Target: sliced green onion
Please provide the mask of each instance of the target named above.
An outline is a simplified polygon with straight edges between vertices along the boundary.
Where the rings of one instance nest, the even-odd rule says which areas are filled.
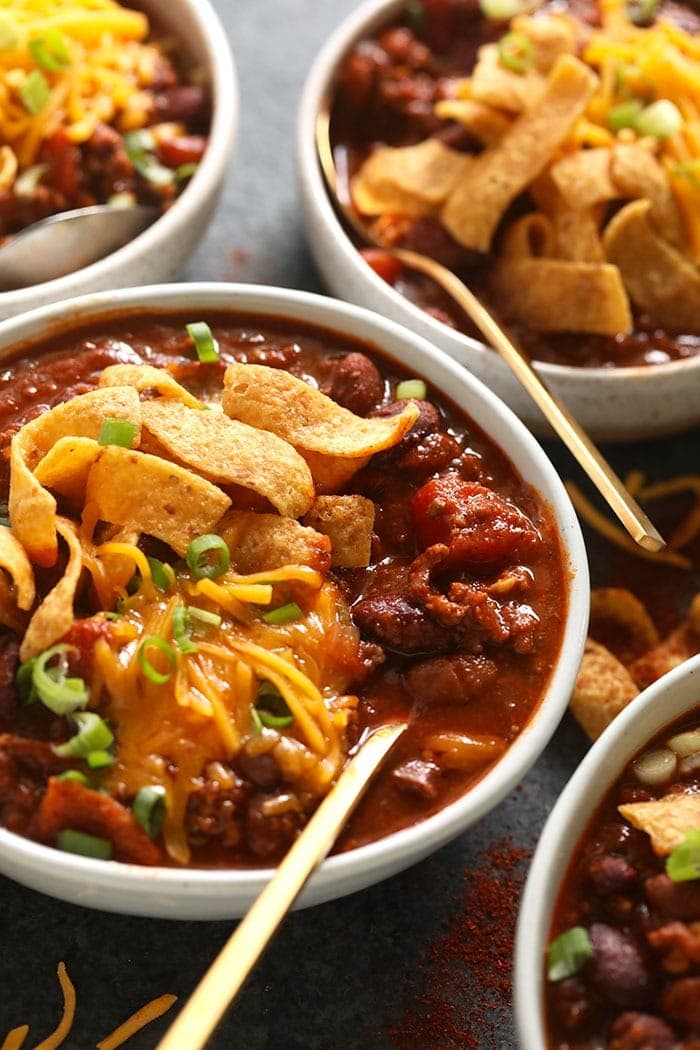
[[[137,172],[153,185],[162,186],[169,185],[173,182],[175,177],[172,169],[166,167],[158,162],[152,155],[144,153],[145,154],[135,154],[130,157],[132,163]]]
[[[44,75],[38,70],[33,70],[26,79],[19,92],[20,98],[25,109],[32,115],[38,114],[46,105],[50,97],[50,87]]]
[[[282,625],[299,619],[304,615],[301,609],[295,602],[291,602],[264,613],[262,617],[265,622],[270,625]]]
[[[65,659],[68,653],[77,651],[73,647],[65,644],[59,644],[50,648],[36,658],[32,670],[32,685],[36,694],[43,704],[58,715],[64,715],[85,707],[89,699],[89,693],[85,682],[80,678],[66,676]],[[59,666],[48,666],[55,657],[60,657]]]
[[[683,126],[684,121],[681,112],[673,102],[667,99],[659,99],[642,110],[636,121],[636,131],[643,136],[651,136],[657,138],[666,138],[676,134]]]
[[[15,21],[10,16],[4,15],[0,15],[0,52],[8,52],[16,49],[20,40]]]
[[[230,551],[223,538],[215,534],[205,534],[191,541],[186,552],[186,562],[196,579],[216,579],[225,573],[230,563]]]
[[[194,175],[198,168],[198,163],[194,162],[190,162],[178,166],[174,171],[175,181],[179,183],[189,180]]]
[[[664,747],[647,751],[634,761],[632,767],[637,779],[646,786],[659,786],[669,783],[676,772],[678,759],[676,754],[668,748]]]
[[[206,625],[216,627],[220,627],[222,622],[222,618],[219,614],[194,606],[189,606],[188,610],[190,617]]]
[[[643,109],[642,104],[637,98],[617,104],[609,109],[607,115],[607,122],[610,129],[616,133],[625,128],[635,128],[638,119]]]
[[[36,65],[49,72],[60,72],[71,65],[71,55],[67,38],[57,29],[49,27],[39,36],[29,41],[27,47]]]
[[[264,727],[259,714],[257,710],[253,707],[251,710],[251,716],[253,731],[256,735],[262,733]]]
[[[547,959],[547,974],[550,981],[556,982],[573,975],[580,971],[586,963],[593,955],[593,947],[587,930],[580,926],[575,926],[566,931],[554,940],[550,946]]]
[[[125,448],[130,448],[138,428],[136,423],[126,420],[107,417],[102,422],[98,438],[98,444],[103,445],[113,445]]]
[[[8,502],[2,502],[0,505],[0,524],[10,528],[9,507]]]
[[[627,4],[627,12],[630,19],[635,25],[647,25],[653,20],[655,16],[661,0],[634,0]]]
[[[15,197],[22,198],[33,198],[40,180],[48,170],[48,165],[43,163],[34,165],[28,168],[17,177],[13,186],[13,193]]]
[[[405,380],[399,383],[396,388],[395,396],[397,400],[412,399],[425,400],[427,393],[427,387],[425,381],[418,379]]]
[[[153,635],[145,638],[141,643],[138,650],[138,660],[143,674],[146,679],[154,684],[161,685],[167,683],[172,676],[177,665],[177,656],[171,645],[163,637]],[[166,672],[161,672],[154,666],[149,657],[149,650],[158,652],[163,654],[168,662],[170,669]]]
[[[534,47],[532,41],[522,33],[511,32],[506,34],[498,43],[498,54],[501,65],[507,69],[522,75],[531,68],[534,60]]]
[[[84,758],[92,751],[105,751],[114,743],[114,737],[112,731],[104,720],[94,712],[88,711],[75,713],[69,717],[77,729],[77,734],[62,745],[52,745],[52,750],[58,757],[67,758],[75,757]]]
[[[700,829],[693,829],[687,831],[683,842],[676,847],[666,860],[666,871],[669,877],[675,882],[690,881],[700,879]]]
[[[675,735],[666,742],[666,746],[682,757],[686,757],[700,751],[700,730],[697,729],[680,733]]]
[[[113,764],[115,759],[113,754],[106,750],[93,750],[87,754],[85,759],[89,768],[95,770],[105,768]]]
[[[155,586],[160,590],[165,592],[175,583],[175,573],[171,566],[153,557],[147,556],[147,560],[151,571],[151,577]]]
[[[108,840],[72,829],[65,829],[57,834],[56,845],[60,850],[88,857],[107,860],[111,859],[113,850],[112,843]]]
[[[151,838],[156,838],[160,832],[167,810],[167,801],[165,789],[158,785],[142,787],[137,793],[134,799],[132,810],[135,819]]]
[[[186,325],[186,329],[187,333],[192,340],[195,346],[199,360],[203,363],[211,363],[219,360],[218,346],[209,326],[206,322],[194,322]]]
[[[37,657],[35,657],[19,665],[15,677],[15,682],[17,690],[21,703],[25,705],[36,702],[39,699],[33,684],[33,672]]]
[[[173,634],[174,640],[182,653],[190,653],[198,651],[198,647],[191,639],[191,625],[188,614],[188,610],[184,605],[178,604],[173,611],[172,618]]]
[[[405,9],[405,18],[408,25],[415,34],[421,34],[425,28],[426,22],[426,13],[424,5],[418,0],[408,0]]]
[[[260,723],[265,727],[274,729],[287,727],[294,722],[294,717],[284,699],[274,685],[268,681],[263,681],[258,690],[255,707]]]
[[[485,17],[496,20],[509,20],[519,13],[524,10],[524,4],[519,0],[479,0],[479,5],[481,10]]]
[[[64,781],[77,783],[83,786],[89,786],[89,781],[85,774],[78,770],[70,769],[60,774],[55,778],[59,781]]]
[[[137,203],[135,195],[130,191],[121,191],[109,196],[106,202],[110,207],[124,209],[128,209],[134,207]]]
[[[156,142],[152,132],[148,129],[144,128],[128,132],[123,136],[124,147],[130,159],[134,153],[152,152],[156,147]]]

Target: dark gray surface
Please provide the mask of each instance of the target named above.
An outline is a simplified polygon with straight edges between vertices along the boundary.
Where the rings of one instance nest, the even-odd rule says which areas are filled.
[[[290,916],[257,971],[211,1041],[212,1050],[326,1050],[475,1047],[498,1050],[515,1046],[505,985],[511,960],[496,957],[504,942],[475,892],[487,875],[502,882],[495,899],[511,900],[506,929],[514,924],[519,879],[501,866],[503,838],[529,851],[549,810],[586,747],[579,730],[567,720],[524,784],[490,816],[426,862],[389,881],[354,896]],[[208,234],[189,264],[186,278],[249,281],[320,290],[303,238],[294,171],[294,112],[308,66],[328,32],[354,7],[352,0],[214,0],[233,42],[240,78],[242,115],[239,138],[222,202]],[[66,1046],[80,1050],[91,1047],[146,1000],[168,991],[184,1000],[231,931],[233,923],[180,923],[104,915],[54,901],[0,878],[2,945],[0,968],[0,1040],[13,1025],[31,1024],[29,1048],[53,1030],[60,1012],[60,996],[55,976],[57,961],[64,960],[79,993],[76,1023]],[[649,462],[653,476],[690,462],[698,448],[698,432],[683,439],[614,452],[618,468]],[[165,1019],[126,1044],[133,1050],[151,1050],[166,1027]],[[475,964],[478,948],[494,949],[486,972]],[[566,455],[554,454],[567,477],[575,474]],[[596,551],[594,569],[601,579],[606,553]],[[484,1005],[489,1023],[483,1024],[478,1011]]]

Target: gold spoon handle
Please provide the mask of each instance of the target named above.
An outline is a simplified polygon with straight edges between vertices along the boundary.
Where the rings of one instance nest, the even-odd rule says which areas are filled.
[[[341,829],[390,749],[406,728],[406,722],[383,726],[372,733],[350,761],[299,837],[288,852],[270,881],[262,891],[219,954],[158,1046],[156,1050],[201,1050],[227,1007],[240,988],[314,868],[327,854]]]
[[[490,313],[469,289],[452,271],[429,257],[405,249],[391,249],[390,253],[407,266],[425,273],[443,288],[471,319],[489,342],[495,347],[604,498],[612,510],[635,541],[646,550],[659,551],[665,546],[665,542],[650,520],[626,489],[620,479],[567,408],[549,388],[524,354],[512,341]]]
[[[431,277],[458,303],[502,357],[598,490],[635,542],[648,551],[660,551],[667,544],[647,516],[628,492],[617,475],[566,407],[552,391],[490,313],[464,283],[450,270],[430,257],[408,250],[385,246],[371,238],[355,211],[345,185],[338,180],[331,140],[329,99],[325,98],[316,118],[315,136],[318,159],[329,193],[350,226],[363,242],[374,244],[409,267],[420,271]]]

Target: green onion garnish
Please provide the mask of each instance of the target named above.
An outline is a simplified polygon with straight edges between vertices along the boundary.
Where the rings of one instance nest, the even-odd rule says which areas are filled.
[[[425,381],[418,379],[405,380],[399,383],[396,388],[395,396],[397,400],[412,399],[425,400],[427,393],[427,387]]]
[[[57,29],[49,27],[39,36],[29,41],[27,47],[36,65],[49,72],[60,72],[68,67],[71,63],[71,55],[66,37]]]
[[[649,136],[657,138],[666,138],[679,132],[684,123],[682,114],[676,105],[668,99],[659,99],[642,110],[638,117],[635,125],[638,133],[643,136]]]
[[[167,683],[172,676],[177,665],[177,656],[171,645],[163,638],[156,635],[145,637],[139,646],[138,653],[139,664],[145,678],[154,684],[161,685]],[[160,671],[154,666],[149,657],[149,651],[163,654],[169,665],[169,670],[165,672]]]
[[[95,770],[105,768],[113,764],[114,760],[114,756],[109,751],[100,749],[91,751],[84,757],[89,768]]]
[[[521,0],[479,0],[479,5],[481,10],[485,17],[496,20],[509,20],[522,11],[525,6]]]
[[[299,619],[304,615],[301,609],[295,602],[291,602],[264,613],[262,617],[265,622],[270,625],[282,625]]]
[[[107,750],[114,743],[114,737],[112,731],[104,720],[93,711],[85,711],[70,715],[71,721],[78,730],[76,735],[63,744],[59,745],[52,745],[53,752],[59,757],[65,758],[76,757],[85,758],[90,752]]]
[[[33,672],[37,657],[35,657],[19,665],[15,677],[15,682],[17,690],[21,703],[25,705],[36,702],[39,699],[33,684]]]
[[[264,727],[259,714],[257,710],[253,707],[251,710],[251,714],[252,726],[253,733],[258,734],[262,733]]]
[[[700,878],[700,829],[693,829],[687,831],[683,842],[676,847],[666,860],[666,873],[675,882],[691,881]]]
[[[2,502],[0,505],[0,524],[10,528],[9,507],[8,502]]]
[[[8,52],[16,49],[20,40],[14,19],[6,15],[0,15],[0,52]]]
[[[152,132],[146,128],[127,132],[123,137],[124,146],[130,158],[134,153],[143,152],[150,152],[154,150],[157,144]]]
[[[606,117],[609,128],[616,133],[625,128],[634,128],[641,113],[643,108],[642,104],[638,99],[634,99],[617,104],[609,109]]]
[[[426,21],[426,11],[424,5],[418,0],[408,0],[405,9],[405,15],[406,21],[411,30],[416,34],[422,33],[425,27]]]
[[[112,843],[104,839],[72,829],[66,829],[58,833],[56,843],[60,850],[92,858],[108,860],[112,858]]]
[[[173,611],[172,617],[173,637],[181,653],[190,653],[198,651],[198,647],[191,639],[191,623],[189,617],[187,608],[182,604],[178,604]]]
[[[284,699],[274,685],[268,681],[263,681],[258,690],[254,709],[262,726],[275,729],[287,727],[293,723],[294,717]]]
[[[67,653],[76,652],[74,647],[64,644],[57,644],[38,656],[33,663],[31,678],[33,691],[42,703],[57,715],[64,715],[85,707],[89,699],[89,692],[84,681],[77,677],[67,677]],[[57,665],[49,666],[50,662],[56,657],[60,659]]]
[[[654,19],[661,0],[634,0],[627,4],[627,12],[630,19],[635,25],[647,25]]]
[[[186,562],[196,579],[216,579],[225,573],[230,563],[230,551],[225,541],[219,536],[215,534],[205,534],[191,541],[186,552]]]
[[[193,342],[200,362],[205,363],[215,362],[219,360],[218,346],[209,326],[206,322],[194,322],[186,325],[186,329],[187,333]]]
[[[135,819],[151,838],[156,838],[160,832],[167,810],[167,802],[165,789],[160,785],[142,787],[137,793],[134,799],[132,810]]]
[[[89,781],[85,774],[78,770],[70,769],[56,776],[57,781],[65,781],[77,783],[83,786],[89,786]]]
[[[549,948],[547,960],[547,975],[549,980],[556,982],[573,975],[581,970],[586,963],[593,955],[593,947],[587,930],[580,926],[575,926],[564,932],[552,942]]]
[[[44,75],[38,70],[33,70],[29,75],[19,91],[20,98],[25,109],[33,115],[39,113],[46,105],[50,97],[50,87]]]
[[[127,420],[111,418],[108,417],[103,420],[101,426],[97,444],[104,445],[113,445],[126,448],[130,448],[138,428],[136,423]]]
[[[155,586],[162,591],[168,591],[175,581],[175,573],[171,566],[153,557],[147,556],[147,560],[151,571],[151,577]]]
[[[531,68],[534,60],[534,47],[532,42],[525,34],[512,32],[507,34],[498,42],[498,52],[500,63],[507,69],[522,75]]]
[[[148,181],[155,185],[170,185],[174,180],[175,176],[173,170],[160,164],[151,151],[156,148],[156,142],[151,132],[147,128],[127,133],[124,137],[124,145],[128,156],[136,171]]]
[[[189,180],[194,175],[197,170],[199,165],[195,162],[190,162],[178,166],[174,173],[176,182],[180,183]]]
[[[222,622],[222,618],[219,614],[194,606],[189,606],[188,609],[189,616],[193,619],[208,626],[220,627]]]
[[[26,198],[32,198],[35,194],[38,185],[42,177],[48,171],[49,165],[41,163],[31,166],[21,173],[16,179],[13,186],[13,193],[15,197]]]

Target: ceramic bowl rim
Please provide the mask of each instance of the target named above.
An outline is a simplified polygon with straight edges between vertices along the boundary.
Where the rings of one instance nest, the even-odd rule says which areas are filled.
[[[442,347],[449,345],[457,359],[465,360],[465,351],[481,356],[494,353],[485,343],[444,325],[408,300],[384,281],[360,260],[359,254],[344,230],[330,202],[316,154],[314,131],[316,114],[322,99],[326,96],[342,57],[357,39],[381,25],[404,6],[406,0],[365,0],[337,26],[319,50],[309,70],[303,89],[297,117],[297,155],[299,176],[315,208],[315,217],[334,238],[345,265],[406,314],[400,322],[408,328],[412,320],[419,320],[433,330]],[[545,379],[566,378],[571,390],[588,388],[590,383],[608,385],[622,393],[631,380],[651,384],[662,370],[665,376],[684,376],[687,372],[700,371],[700,354],[691,357],[651,366],[581,367],[538,361],[535,366]],[[505,374],[507,366],[499,361]]]
[[[258,313],[306,321],[310,325],[349,334],[380,347],[387,356],[397,356],[394,346],[421,359],[421,371],[442,391],[450,389],[450,397],[478,422],[481,413],[499,430],[496,440],[520,472],[529,465],[530,479],[552,509],[558,522],[564,556],[569,566],[569,602],[560,652],[543,702],[500,762],[467,793],[421,822],[362,847],[327,859],[310,881],[307,898],[328,899],[328,887],[345,879],[358,882],[366,865],[379,870],[406,853],[416,860],[448,841],[495,806],[532,766],[553,734],[565,710],[583,650],[587,628],[589,588],[587,558],[581,530],[563,484],[538,442],[505,404],[452,359],[419,336],[362,307],[312,293],[262,286],[193,281],[92,293],[66,302],[48,305],[0,323],[0,361],[43,340],[41,332],[62,331],[93,317],[141,311],[180,312],[196,300],[202,310]],[[184,909],[190,891],[223,896],[233,888],[252,897],[270,876],[270,868],[214,870],[154,868],[75,857],[0,829],[0,861],[9,853],[32,866],[51,866],[78,881],[87,880],[107,891],[111,885],[137,894],[149,888],[176,895]]]
[[[206,52],[205,68],[210,79],[213,103],[211,124],[205,153],[193,176],[170,208],[148,227],[122,247],[91,264],[49,281],[0,293],[3,309],[15,316],[36,308],[36,299],[42,303],[50,296],[52,302],[77,296],[83,288],[95,282],[105,282],[114,272],[134,266],[144,254],[160,251],[167,252],[168,245],[180,230],[194,221],[204,202],[215,194],[226,170],[237,134],[239,119],[239,91],[236,67],[226,32],[210,0],[170,0],[171,8],[187,10],[200,27]]]
[[[650,685],[619,713],[586,754],[559,797],[544,826],[529,871],[519,910],[514,959],[514,1012],[521,1050],[543,1050],[546,1044],[543,1004],[544,985],[543,964],[553,914],[561,885],[574,851],[595,811],[606,793],[635,753],[668,724],[672,723],[694,708],[700,709],[700,653],[675,668]],[[669,717],[662,699],[679,687],[688,687],[694,678],[696,688],[685,701],[675,701],[675,713]],[[657,728],[649,729],[647,723],[653,720]]]

